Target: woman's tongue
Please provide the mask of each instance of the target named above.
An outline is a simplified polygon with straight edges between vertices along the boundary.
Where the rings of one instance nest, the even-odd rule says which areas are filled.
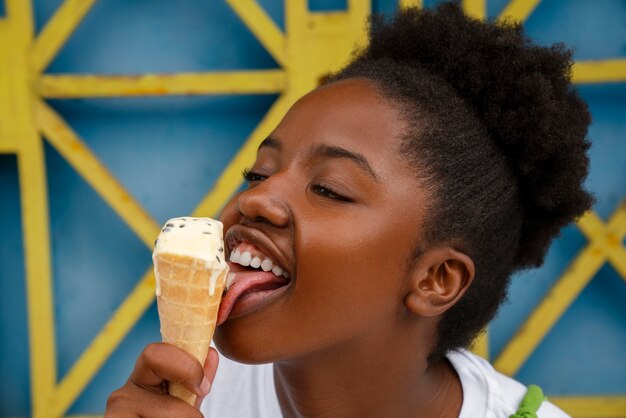
[[[277,276],[271,271],[264,271],[260,269],[254,269],[250,267],[245,267],[233,262],[228,262],[231,272],[234,276],[231,284],[227,291],[223,297],[219,309],[217,321],[217,325],[223,323],[228,317],[238,299],[245,294],[253,291],[257,292],[277,289],[288,283],[288,279],[282,276]]]

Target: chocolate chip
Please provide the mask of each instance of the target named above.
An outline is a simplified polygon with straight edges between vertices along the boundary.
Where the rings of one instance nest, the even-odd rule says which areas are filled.
[[[220,258],[216,255],[216,260],[217,258],[218,263],[222,263],[221,262]]]
[[[179,228],[184,228],[185,226],[185,224],[181,224],[180,223]]]
[[[169,227],[174,227],[174,224],[170,223],[168,223],[164,226]]]
[[[162,232],[168,232],[172,229],[169,227],[165,227],[167,228],[163,228]]]
[[[219,251],[219,252],[223,252],[224,251],[222,246],[221,248],[220,246]]]
[[[154,245],[156,246],[158,242],[158,238],[154,241]]]

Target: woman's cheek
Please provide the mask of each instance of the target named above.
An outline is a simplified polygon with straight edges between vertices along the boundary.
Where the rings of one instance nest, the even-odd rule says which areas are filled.
[[[224,225],[224,231],[225,233],[228,229],[230,227],[237,223],[239,219],[239,212],[237,208],[237,201],[239,194],[234,195],[221,211],[219,219]]]
[[[350,305],[352,310],[361,308],[370,310],[384,298],[383,294],[390,291],[390,282],[387,276],[394,273],[388,264],[391,260],[387,257],[380,257],[380,250],[376,244],[377,240],[364,238],[357,240],[353,238],[339,241],[331,240],[315,243],[309,242],[305,252],[299,261],[298,272],[300,282],[298,287],[306,290],[309,298],[314,298],[322,303],[336,305],[336,309],[342,310]],[[334,239],[342,235],[333,234]]]

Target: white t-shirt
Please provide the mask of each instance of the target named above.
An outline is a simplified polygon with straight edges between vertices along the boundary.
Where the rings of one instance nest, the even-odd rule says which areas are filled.
[[[282,417],[274,385],[272,364],[250,366],[237,363],[220,356],[219,368],[211,392],[204,401],[201,410],[206,418],[278,418]],[[519,404],[526,392],[526,386],[498,372],[485,360],[465,350],[449,353],[448,357],[460,378],[463,390],[463,402],[459,418],[507,418],[517,410]],[[548,401],[544,401],[538,412],[538,418],[569,418],[569,416]]]

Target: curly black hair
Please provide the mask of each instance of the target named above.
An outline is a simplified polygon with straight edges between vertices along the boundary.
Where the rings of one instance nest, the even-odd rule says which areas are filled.
[[[370,20],[370,45],[357,53],[351,63],[329,78],[329,82],[350,78],[370,79],[383,95],[398,105],[409,128],[403,141],[402,150],[420,178],[433,190],[425,227],[416,256],[429,246],[446,243],[469,255],[477,266],[475,279],[461,300],[444,314],[438,326],[438,339],[429,358],[432,362],[442,358],[448,351],[467,346],[493,317],[504,300],[511,274],[518,270],[541,265],[550,242],[562,227],[591,207],[594,198],[581,187],[590,165],[586,153],[590,145],[586,137],[591,118],[586,105],[571,85],[572,52],[561,44],[545,47],[535,45],[524,33],[521,25],[513,22],[484,22],[466,16],[456,4],[446,3],[434,9],[411,8],[398,11],[390,21],[376,15]]]

